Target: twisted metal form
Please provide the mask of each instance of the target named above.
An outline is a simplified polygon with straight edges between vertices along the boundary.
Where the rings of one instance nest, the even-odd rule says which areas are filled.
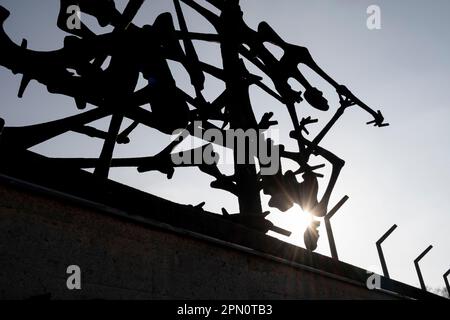
[[[48,160],[76,168],[94,168],[94,175],[107,179],[111,167],[136,167],[139,172],[157,170],[171,178],[177,167],[169,156],[182,139],[173,142],[156,155],[136,158],[112,158],[115,144],[126,144],[130,142],[130,133],[141,124],[170,135],[175,129],[185,128],[192,134],[212,127],[225,133],[229,129],[243,129],[268,130],[277,123],[269,112],[258,122],[250,101],[249,88],[254,84],[286,106],[294,128],[289,136],[296,141],[297,150],[290,151],[280,144],[280,157],[296,161],[299,170],[283,172],[282,168],[273,176],[261,176],[253,163],[235,164],[233,176],[222,174],[216,165],[191,165],[216,179],[210,186],[235,194],[239,202],[239,214],[230,215],[223,209],[224,215],[248,226],[265,232],[273,226],[263,218],[269,213],[262,211],[260,191],[271,196],[269,206],[285,211],[296,203],[316,217],[324,217],[327,213],[328,203],[344,161],[319,144],[348,108],[358,105],[374,119],[367,123],[379,127],[387,126],[380,111],[373,110],[356,97],[344,86],[337,83],[317,65],[306,48],[285,42],[267,23],[262,22],[255,31],[245,24],[238,0],[206,0],[220,11],[220,16],[193,0],[173,0],[180,30],[175,29],[172,14],[166,13],[159,15],[152,25],[137,27],[132,22],[145,0],[130,0],[123,14],[118,11],[113,0],[62,0],[57,26],[68,33],[62,49],[51,52],[38,52],[27,49],[26,39],[19,45],[14,44],[4,31],[3,24],[10,13],[0,5],[0,64],[23,77],[19,90],[19,98],[23,95],[28,82],[35,80],[46,86],[49,92],[73,97],[80,113],[60,120],[22,127],[1,127],[0,151],[19,157],[20,152],[69,131],[104,140],[100,158],[53,158]],[[299,117],[298,105],[305,100],[310,107],[323,111],[331,109],[320,90],[312,86],[298,68],[299,63],[307,66],[334,87],[340,99],[340,105],[332,118],[313,139],[309,139],[307,127],[319,121],[307,116]],[[112,26],[115,30],[107,34],[97,35],[84,24],[78,29],[67,28],[68,8],[75,3],[82,12],[96,17],[100,26]],[[189,32],[180,2],[194,9],[215,28],[216,33],[210,34]],[[201,61],[193,44],[194,40],[220,44],[223,68],[219,68]],[[196,96],[191,96],[178,87],[168,65],[169,60],[178,62],[187,70]],[[311,166],[308,161],[312,155],[320,156],[333,166],[323,197],[318,199],[319,178],[323,176],[316,171],[325,165]],[[204,98],[205,73],[224,82],[226,88],[213,102]],[[260,78],[247,70],[244,60],[259,68],[273,83],[275,90],[270,89]],[[317,245],[317,220],[305,232],[307,247],[313,250]],[[90,127],[89,123],[108,116],[112,116],[107,132]],[[279,60],[264,46],[268,42],[283,50],[283,56]],[[296,92],[287,81],[292,77],[303,86],[305,92]],[[140,73],[148,84],[143,88],[135,91]],[[133,120],[133,124],[124,130],[119,130],[125,118]],[[112,57],[108,68],[101,68],[107,57]],[[195,128],[196,119],[202,121],[202,128]],[[87,104],[95,106],[93,110],[83,111]],[[151,112],[142,107],[151,104]],[[223,122],[221,128],[212,123]],[[297,176],[304,178],[298,183]]]

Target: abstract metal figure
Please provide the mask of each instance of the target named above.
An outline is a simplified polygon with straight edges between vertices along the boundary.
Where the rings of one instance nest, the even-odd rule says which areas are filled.
[[[171,160],[170,155],[181,139],[170,144],[157,155],[137,158],[112,158],[116,143],[125,144],[130,142],[130,134],[139,125],[145,125],[171,135],[175,129],[186,129],[193,135],[199,129],[215,128],[224,132],[229,129],[268,129],[277,123],[269,112],[258,123],[250,100],[249,87],[256,85],[285,105],[292,121],[293,130],[289,136],[296,141],[298,150],[290,151],[280,144],[280,158],[293,160],[299,167],[295,172],[279,170],[275,176],[260,175],[255,164],[235,162],[233,176],[223,175],[216,165],[191,165],[216,179],[210,186],[236,194],[239,204],[239,214],[229,215],[224,213],[224,217],[264,232],[276,229],[265,217],[268,213],[262,210],[260,191],[270,196],[269,206],[285,211],[297,203],[302,209],[319,218],[327,215],[330,197],[344,163],[342,159],[320,146],[321,141],[349,107],[357,105],[374,117],[368,124],[380,127],[387,126],[380,111],[374,111],[356,97],[344,86],[337,83],[317,65],[306,48],[285,42],[267,23],[262,22],[255,31],[245,24],[238,0],[206,0],[220,11],[220,16],[193,0],[173,0],[180,30],[176,30],[171,13],[160,14],[152,25],[139,27],[131,23],[145,0],[130,0],[123,14],[118,11],[113,0],[62,0],[57,26],[72,35],[66,37],[62,49],[51,52],[37,52],[27,49],[26,39],[18,46],[10,40],[2,27],[10,12],[0,6],[0,64],[23,77],[19,90],[19,97],[23,96],[27,84],[33,79],[45,85],[50,93],[63,94],[74,98],[77,107],[82,110],[89,104],[97,108],[64,119],[22,127],[4,127],[0,142],[0,152],[19,157],[20,152],[69,131],[105,140],[99,159],[72,158],[48,159],[68,166],[80,168],[94,168],[94,175],[107,178],[111,167],[136,167],[139,172],[157,170],[171,178],[177,166]],[[340,105],[332,118],[314,139],[308,139],[308,126],[319,121],[310,117],[299,118],[297,107],[304,99],[313,108],[323,111],[331,109],[320,90],[312,86],[298,68],[299,63],[306,65],[334,87],[340,99]],[[100,26],[112,26],[114,31],[98,36],[82,23],[80,30],[67,28],[68,7],[77,4],[81,11],[96,17]],[[216,35],[189,32],[180,2],[192,8],[205,18],[217,30]],[[201,61],[193,45],[193,40],[219,43],[224,68],[218,68]],[[195,92],[194,98],[177,87],[168,65],[168,60],[180,62],[188,73]],[[318,198],[319,178],[323,177],[317,170],[326,165],[312,166],[308,162],[312,155],[320,156],[332,165],[332,171],[322,198]],[[204,96],[205,73],[225,82],[225,90],[215,101],[207,101]],[[314,221],[305,235],[308,249],[314,250],[317,246],[319,221]],[[245,67],[244,60],[253,64],[272,80],[275,90],[271,89]],[[91,122],[112,115],[107,133],[87,125]],[[283,49],[283,56],[278,60],[265,46],[266,42]],[[292,77],[304,87],[304,93],[293,90],[288,82]],[[140,73],[148,83],[144,88],[135,91]],[[121,133],[120,129],[124,118],[131,119],[134,123]],[[213,120],[223,122],[222,128],[213,125]],[[108,56],[112,61],[106,68],[102,68]],[[196,120],[202,121],[202,128],[194,128]],[[142,108],[147,104],[151,104],[151,111]],[[296,180],[300,174],[303,181]]]

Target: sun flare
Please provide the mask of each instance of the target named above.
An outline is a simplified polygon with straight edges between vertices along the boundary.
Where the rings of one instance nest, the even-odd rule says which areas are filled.
[[[272,236],[281,240],[300,246],[305,247],[303,237],[304,232],[311,222],[313,216],[307,212],[304,212],[296,203],[293,207],[285,212],[281,212],[277,210],[273,210],[269,216],[268,215],[268,219],[277,226],[293,233],[289,237],[273,232],[269,231],[268,235]]]

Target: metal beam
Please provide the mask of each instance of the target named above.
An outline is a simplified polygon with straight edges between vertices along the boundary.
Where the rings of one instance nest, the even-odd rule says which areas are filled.
[[[395,223],[376,243],[378,253],[384,276],[387,278],[390,278],[387,267],[383,251],[381,245],[387,238],[398,226]]]
[[[420,260],[434,247],[431,245],[421,253],[414,261],[415,266],[419,280],[422,290],[425,290],[426,292],[426,286],[424,282],[422,274],[420,268],[419,264]]]
[[[447,290],[449,297],[450,299],[450,284],[448,278],[448,277],[450,274],[450,269],[443,275]]]
[[[332,217],[342,206],[349,198],[346,194],[331,210],[330,210],[324,218],[325,225],[331,252],[332,258],[338,260],[338,256],[336,247],[334,237],[331,226],[330,220]]]
[[[0,118],[0,136],[1,136],[5,123],[4,119]]]
[[[93,174],[107,179],[109,174],[110,169],[114,151],[118,135],[119,135],[121,126],[123,121],[123,115],[119,114],[113,114],[110,124],[108,132],[98,161],[95,169]]]

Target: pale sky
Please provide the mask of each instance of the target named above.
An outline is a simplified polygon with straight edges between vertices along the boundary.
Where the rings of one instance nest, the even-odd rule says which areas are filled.
[[[380,109],[391,126],[386,128],[376,128],[364,125],[371,117],[360,109],[350,109],[323,142],[324,146],[346,161],[334,193],[330,207],[346,194],[351,198],[331,220],[340,260],[381,273],[375,241],[394,224],[400,225],[383,245],[391,278],[419,287],[413,261],[430,243],[435,246],[420,264],[427,286],[444,287],[442,274],[450,268],[450,125],[450,87],[450,44],[448,40],[450,3],[446,0],[380,0],[376,1],[330,0],[241,0],[246,24],[255,29],[260,21],[267,21],[286,41],[307,47],[318,64],[338,82],[345,85],[357,96],[374,109]],[[205,209],[218,213],[223,206],[231,212],[238,212],[237,200],[225,192],[208,188],[212,179],[195,169],[177,170],[172,181],[157,172],[139,174],[133,169],[112,169],[111,178],[173,201],[194,205],[206,200]],[[0,67],[1,116],[9,127],[54,120],[78,112],[72,99],[47,93],[44,87],[34,82],[29,86],[23,99],[17,99],[20,77],[12,75],[10,71]],[[65,34],[55,27],[59,0],[0,0],[0,4],[12,12],[5,25],[6,31],[17,44],[26,37],[30,49],[47,51],[61,48]],[[75,134],[67,134],[32,149],[45,155],[60,156],[99,156],[101,142]],[[117,147],[115,156],[119,157],[154,154],[167,144],[169,137],[140,126],[132,135],[132,144]],[[280,141],[294,147],[286,136],[291,128],[286,109],[252,86],[251,96],[257,118],[272,110],[280,124]],[[271,220],[295,233],[287,241],[303,246],[303,234],[306,218],[299,210],[282,214],[271,208]],[[172,0],[148,0],[134,22],[138,25],[152,24],[158,14],[167,11],[174,12]],[[218,45],[196,44],[201,60],[220,66]],[[183,5],[190,29],[194,31],[213,32],[212,28],[197,14]],[[367,7],[373,3],[381,8],[381,30],[370,30],[366,27]],[[334,92],[310,72],[304,72],[323,92],[335,111],[337,99]],[[193,91],[184,71],[175,64],[171,64],[178,85],[189,93]],[[206,96],[212,99],[223,88],[221,83],[207,77]],[[322,225],[318,253],[329,255],[325,229]],[[332,113],[309,112],[311,108],[303,107],[311,114],[325,120],[331,117]],[[99,121],[97,127],[106,128],[108,121]],[[116,1],[121,9],[126,1]],[[95,20],[83,15],[88,23]],[[224,166],[229,173],[232,166]]]

